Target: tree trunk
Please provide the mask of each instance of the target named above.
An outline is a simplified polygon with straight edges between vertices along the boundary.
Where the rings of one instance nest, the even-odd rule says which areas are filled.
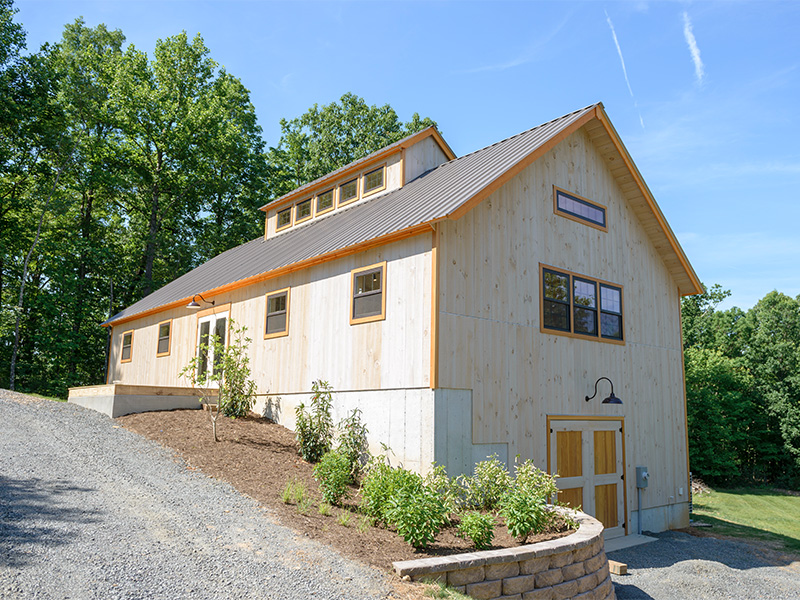
[[[56,173],[56,177],[41,214],[40,217],[35,238],[26,256],[21,277],[19,297],[17,308],[14,336],[14,340],[10,364],[9,390],[15,390],[16,365],[19,345],[20,334],[19,336],[21,318],[24,302],[25,282],[27,278],[28,268],[32,254],[40,238],[43,221],[53,195],[57,186],[61,173],[60,167]]]

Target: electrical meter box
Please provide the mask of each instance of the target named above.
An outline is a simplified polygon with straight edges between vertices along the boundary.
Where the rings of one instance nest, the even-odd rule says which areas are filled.
[[[649,475],[647,467],[643,466],[636,466],[636,482],[637,488],[647,488],[648,485]]]

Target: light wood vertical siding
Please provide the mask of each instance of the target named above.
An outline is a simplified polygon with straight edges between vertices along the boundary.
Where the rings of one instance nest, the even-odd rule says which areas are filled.
[[[251,367],[260,394],[307,392],[314,379],[327,379],[335,390],[371,390],[428,387],[430,370],[431,280],[430,262],[432,242],[431,235],[421,235],[213,297],[217,305],[230,303],[230,317],[239,325],[245,325],[253,341],[250,346]],[[109,382],[163,386],[180,386],[189,384],[178,378],[178,373],[195,352],[197,313],[183,307],[126,323],[124,330],[135,329],[132,362],[120,364],[122,328],[114,329]],[[386,260],[386,319],[378,322],[350,325],[350,274],[353,269]],[[287,287],[291,288],[289,315],[289,336],[263,340],[266,293]],[[158,323],[170,318],[173,322],[170,356],[156,358]]]
[[[459,220],[439,223],[439,387],[473,390],[473,444],[508,443],[508,457],[532,458],[544,469],[546,462],[546,415],[601,416],[624,416],[626,425],[626,473],[634,473],[636,464],[650,467],[650,485],[643,497],[644,508],[687,502],[685,415],[679,309],[680,301],[676,285],[647,234],[627,204],[617,182],[584,130],[579,130]],[[540,263],[618,284],[624,288],[624,346],[540,332]],[[607,206],[608,233],[554,214],[553,185]],[[595,399],[587,404],[583,397],[592,394],[594,383],[601,376],[610,377],[623,406],[601,405],[610,390],[604,380]],[[634,482],[627,482],[628,498],[635,498]]]
[[[409,182],[428,170],[432,169],[449,160],[437,142],[432,137],[428,137],[406,149],[404,161],[405,181]]]

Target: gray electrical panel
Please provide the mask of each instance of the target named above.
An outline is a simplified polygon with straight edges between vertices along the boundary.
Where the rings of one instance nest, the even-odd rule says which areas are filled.
[[[636,466],[636,482],[637,488],[647,488],[648,484],[649,475],[647,467],[643,466]]]

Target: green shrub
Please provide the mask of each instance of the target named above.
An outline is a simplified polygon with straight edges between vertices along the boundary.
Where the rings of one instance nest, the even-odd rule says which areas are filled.
[[[524,489],[530,494],[541,498],[545,501],[558,493],[555,477],[536,467],[530,459],[527,460],[522,463],[518,463],[519,455],[515,460],[515,477],[513,483],[514,488],[520,490]]]
[[[492,454],[487,459],[475,464],[474,475],[470,477],[460,476],[457,481],[463,490],[465,505],[471,508],[486,510],[496,510],[503,495],[511,485],[511,478],[504,464],[498,458],[497,454]]]
[[[315,478],[319,483],[321,492],[325,501],[333,505],[338,505],[348,494],[348,485],[351,479],[350,466],[348,459],[343,455],[334,451],[329,451],[323,455],[320,461],[314,468],[313,473]]]
[[[409,480],[406,485],[393,494],[389,500],[385,509],[386,518],[389,525],[393,526],[405,541],[416,548],[425,548],[434,540],[444,524],[447,514],[446,508],[438,495],[424,485],[421,478],[417,475],[414,481]]]
[[[554,518],[554,513],[546,508],[548,499],[556,495],[557,491],[555,477],[537,468],[530,459],[520,464],[518,455],[515,461],[515,477],[499,504],[499,511],[506,523],[510,534],[523,543],[531,533],[541,533]]]
[[[479,550],[484,549],[490,546],[494,536],[494,532],[495,520],[493,514],[482,514],[476,511],[473,511],[462,515],[458,528],[459,535],[463,538],[471,540],[475,548]]]
[[[542,532],[550,520],[550,513],[547,509],[544,499],[528,494],[525,489],[515,489],[508,492],[501,501],[499,511],[506,523],[509,533],[523,543],[527,540],[529,534]]]
[[[375,457],[368,463],[366,473],[361,484],[361,493],[362,497],[361,508],[364,513],[378,520],[388,524],[386,509],[391,498],[402,488],[411,486],[422,485],[420,476],[416,474],[401,468],[393,468],[386,462],[385,457]]]
[[[449,478],[443,465],[437,465],[434,463],[430,472],[425,476],[424,481],[425,485],[439,495],[448,511],[448,514],[457,512],[458,508],[461,503],[461,489],[457,482]]]
[[[251,338],[245,337],[246,327],[235,328],[235,322],[231,319],[230,343],[226,346],[222,345],[222,355],[215,354],[215,361],[219,362],[222,375],[222,379],[219,389],[219,404],[224,415],[233,418],[245,417],[253,407],[255,401],[256,385],[251,378],[250,359],[247,353],[247,346],[252,342]]]
[[[319,461],[325,453],[330,450],[333,436],[333,424],[331,416],[331,407],[332,401],[331,388],[327,381],[318,380],[312,383],[311,413],[307,413],[302,402],[296,409],[296,435],[300,448],[301,455],[304,460],[314,463]]]
[[[336,448],[337,452],[341,454],[347,458],[350,469],[351,480],[355,482],[360,474],[362,467],[368,455],[367,430],[361,419],[361,409],[355,408],[349,416],[343,419],[337,426],[338,432],[338,443]]]

